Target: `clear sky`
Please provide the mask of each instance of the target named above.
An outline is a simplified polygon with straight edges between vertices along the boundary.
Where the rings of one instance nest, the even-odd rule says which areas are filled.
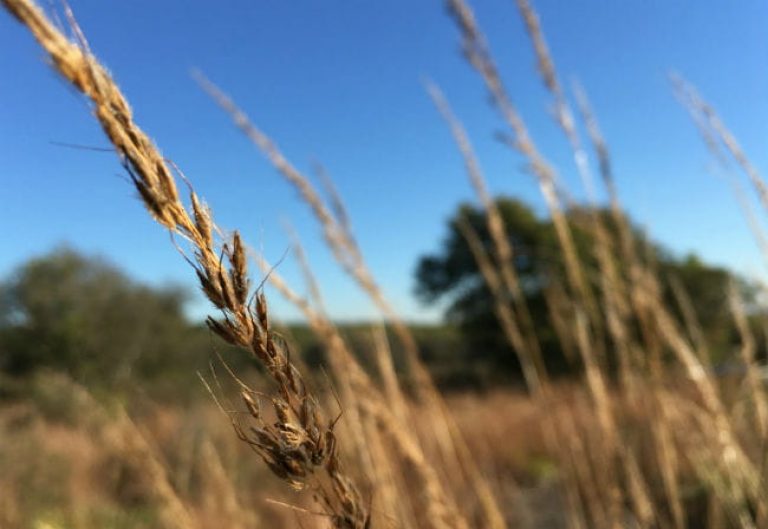
[[[440,84],[471,134],[494,192],[512,194],[542,204],[530,177],[520,172],[521,160],[491,137],[502,125],[489,106],[481,84],[460,56],[456,32],[439,0],[323,1],[230,0],[219,2],[135,0],[124,2],[69,0],[94,51],[111,70],[134,107],[137,121],[187,174],[225,228],[241,227],[248,241],[276,261],[289,245],[282,225],[287,218],[299,231],[333,316],[357,320],[374,314],[369,302],[336,268],[308,211],[295,194],[191,79],[190,70],[197,67],[232,96],[300,168],[307,169],[319,159],[332,175],[350,210],[354,229],[375,275],[397,307],[410,319],[435,319],[439,311],[421,307],[412,295],[414,266],[419,255],[437,248],[447,219],[460,200],[474,199],[452,140],[419,83],[424,75]],[[539,0],[535,3],[562,79],[578,78],[588,91],[614,156],[620,192],[631,214],[659,240],[680,252],[695,251],[708,260],[764,279],[768,274],[726,182],[710,172],[711,161],[691,123],[672,95],[665,73],[673,67],[693,82],[716,107],[758,167],[768,170],[768,3],[763,1],[665,0]],[[64,148],[51,142],[107,146],[85,103],[45,65],[42,53],[21,25],[0,12],[0,217],[4,226],[0,254],[0,276],[24,260],[62,243],[109,258],[139,279],[156,284],[171,281],[193,287],[193,275],[135,199],[114,154]],[[538,143],[570,185],[578,185],[566,145],[546,112],[548,99],[534,73],[531,49],[511,0],[475,0],[476,9],[509,88]],[[287,260],[279,269],[303,291],[294,263]],[[273,307],[285,318],[296,314],[273,294]]]

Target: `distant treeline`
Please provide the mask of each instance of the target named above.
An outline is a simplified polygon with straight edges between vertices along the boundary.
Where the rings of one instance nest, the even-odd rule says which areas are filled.
[[[8,389],[42,370],[60,371],[92,388],[127,389],[137,385],[164,398],[188,398],[205,393],[192,377],[194,370],[208,371],[211,360],[220,356],[233,367],[244,370],[251,362],[242,352],[235,351],[210,333],[203,323],[191,323],[183,312],[189,293],[175,287],[155,288],[137,283],[111,263],[64,248],[30,260],[0,282],[0,372],[7,383],[0,386]],[[520,368],[501,332],[492,310],[492,298],[457,227],[462,218],[471,221],[484,243],[491,245],[481,210],[464,204],[450,221],[448,234],[439,252],[421,258],[416,269],[416,292],[425,303],[447,302],[444,324],[411,326],[422,356],[438,385],[445,389],[476,388],[521,383]],[[709,266],[693,256],[678,258],[659,246],[644,240],[638,231],[638,239],[654,250],[655,265],[664,281],[666,301],[688,331],[693,344],[705,350],[715,365],[727,366],[739,349],[739,335],[728,302],[727,292],[732,285],[748,306],[748,322],[756,336],[764,336],[765,311],[759,303],[756,286],[720,267]],[[560,344],[551,323],[545,292],[562,272],[562,259],[550,221],[536,217],[528,206],[516,200],[501,198],[497,202],[512,239],[516,266],[550,373],[566,377],[578,371],[579,365]],[[293,354],[319,374],[326,361],[322,343],[305,324],[290,324],[280,329]],[[359,323],[338,326],[351,349],[375,376],[373,324]],[[580,209],[569,212],[583,260],[589,264],[590,230],[578,228],[586,222],[588,211]],[[397,369],[408,379],[397,335],[386,332]],[[765,340],[757,340],[757,358],[766,358]]]
[[[194,375],[195,370],[208,371],[212,360],[217,364],[219,355],[233,368],[247,370],[248,365],[258,365],[211,334],[204,324],[190,322],[183,311],[190,293],[176,287],[154,288],[133,281],[116,266],[100,258],[88,256],[66,248],[27,261],[0,283],[0,370],[3,380],[0,392],[11,392],[25,380],[42,370],[62,372],[93,389],[104,388],[129,390],[137,386],[164,399],[185,399],[206,394]],[[458,329],[438,325],[413,327],[426,361],[435,367],[439,378],[449,382],[455,373],[467,371],[463,337]],[[280,333],[295,355],[322,376],[325,354],[320,342],[305,324],[290,324],[280,328]],[[373,342],[370,324],[341,325],[341,331],[364,363],[371,364]],[[398,343],[390,336],[396,363],[400,357]]]

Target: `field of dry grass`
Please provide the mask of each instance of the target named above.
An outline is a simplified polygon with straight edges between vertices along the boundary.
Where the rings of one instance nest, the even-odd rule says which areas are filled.
[[[407,361],[407,380],[398,379],[382,329],[371,329],[376,348],[375,373],[364,370],[332,321],[326,317],[319,294],[304,300],[273,271],[268,280],[301,310],[328,352],[330,378],[315,376],[283,344],[271,323],[268,303],[250,266],[253,261],[269,270],[269,264],[252,257],[239,232],[221,233],[209,208],[176,166],[168,162],[133,118],[128,102],[69,17],[77,41],[69,40],[30,0],[1,0],[5,8],[30,30],[62,78],[85,96],[152,219],[171,234],[211,304],[210,330],[260,363],[264,376],[232,372],[225,361],[214,357],[214,369],[200,377],[210,392],[210,404],[184,411],[148,401],[126,404],[95,396],[60,376],[39,378],[33,399],[1,410],[0,526],[45,528],[148,527],[328,527],[358,529],[386,527],[450,529],[524,527],[620,528],[768,527],[765,475],[768,404],[754,357],[755,345],[740,298],[731,293],[733,317],[740,332],[739,371],[726,383],[713,372],[693,314],[682,318],[663,301],[653,258],[631,232],[614,184],[609,153],[584,94],[578,90],[579,116],[569,107],[535,13],[526,0],[516,2],[534,46],[542,79],[553,99],[554,117],[572,148],[574,161],[588,191],[597,185],[574,120],[585,122],[601,180],[610,198],[610,220],[595,215],[587,220],[596,242],[592,252],[600,273],[590,274],[576,250],[566,211],[568,204],[554,167],[536,145],[506,89],[469,5],[462,0],[448,1],[467,58],[507,127],[503,139],[529,164],[548,207],[566,266],[547,292],[550,315],[561,340],[582,366],[577,381],[556,385],[543,367],[541,348],[512,261],[514,251],[485,185],[469,139],[437,86],[428,89],[453,134],[487,217],[492,246],[486,248],[468,223],[461,228],[494,299],[494,309],[513,353],[522,365],[528,392],[443,397],[420,360],[416,341],[370,273],[338,196],[326,202],[308,179],[286,159],[276,144],[250,121],[220,89],[200,76],[200,83],[308,204],[340,266],[360,285],[390,323]],[[734,158],[763,198],[764,182],[716,115],[688,85],[677,80],[677,92],[709,139]]]
[[[187,408],[160,405],[153,402],[133,403],[129,419],[120,403],[98,402],[86,390],[62,376],[50,374],[39,377],[25,402],[3,408],[0,413],[0,430],[5,441],[0,449],[0,458],[4,471],[0,479],[0,526],[10,529],[71,527],[76,528],[213,527],[326,527],[326,516],[314,513],[311,500],[290,490],[262,465],[249,464],[253,454],[234,437],[215,404],[202,402]],[[558,528],[570,526],[559,455],[548,449],[542,427],[548,420],[526,394],[498,390],[490,393],[453,395],[445,401],[478,467],[490,484],[508,527]],[[568,414],[574,450],[583,458],[598,457],[586,445],[599,429],[587,396],[578,386],[563,384],[554,388],[555,415]],[[651,425],[657,420],[645,406],[618,408],[626,427],[625,438],[630,440],[640,468],[647,473],[657,464]],[[695,470],[684,462],[677,474],[681,484],[680,497],[692,527],[700,527],[710,515],[711,501]],[[462,473],[438,468],[441,480],[473,526],[483,526],[483,509]],[[425,443],[430,443],[429,409],[413,404],[414,432]],[[397,486],[416,496],[422,492],[406,467],[397,468]],[[385,527],[397,527],[399,522],[378,507],[378,496],[373,492],[371,507]],[[734,416],[747,414],[746,404],[734,393]],[[649,494],[663,496],[663,483],[649,483]],[[429,520],[419,520],[414,511],[416,527],[429,526]],[[578,463],[586,475],[591,463],[585,460]],[[749,419],[744,416],[744,435],[749,436]],[[690,394],[674,399],[678,403],[690,400]]]
[[[284,487],[263,465],[241,463],[252,459],[252,453],[232,435],[228,424],[213,404],[200,404],[188,409],[146,404],[128,420],[117,408],[97,404],[84,390],[64,378],[52,375],[39,379],[39,386],[25,403],[3,409],[0,421],[4,440],[0,453],[4,472],[0,480],[2,503],[0,526],[11,529],[26,527],[165,527],[161,511],[174,507],[194,519],[194,527],[277,527],[296,525],[297,513],[276,501],[312,510],[312,504]],[[555,519],[544,526],[561,527],[563,516],[551,508],[543,509],[543,502],[560,503],[554,459],[542,448],[537,413],[525,395],[502,392],[484,396],[464,395],[448,402],[482,470],[493,477],[494,488],[507,498],[509,520],[518,519],[523,511],[533,520]],[[458,496],[470,500],[463,507],[470,512],[479,510],[457,474],[440,476]],[[325,526],[325,517],[299,514],[304,527]],[[159,473],[148,471],[155,460],[163,466]],[[175,527],[186,526],[183,518],[169,524]],[[488,419],[504,417],[488,429]],[[416,418],[430,411],[414,408]],[[418,435],[429,438],[426,429]]]

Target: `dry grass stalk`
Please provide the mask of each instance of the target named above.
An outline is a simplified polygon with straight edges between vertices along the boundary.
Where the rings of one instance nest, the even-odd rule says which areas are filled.
[[[264,273],[268,275],[268,280],[284,298],[293,304],[300,310],[315,333],[324,344],[328,352],[332,367],[340,380],[344,379],[351,385],[350,389],[354,388],[355,393],[363,392],[368,395],[375,395],[377,400],[384,400],[377,392],[375,385],[353,354],[338,329],[324,313],[316,308],[306,299],[293,290],[279,273],[260,255],[255,255],[257,262]]]
[[[565,467],[569,480],[568,484],[571,492],[569,494],[577,496],[576,500],[570,502],[572,510],[569,515],[577,520],[579,525],[590,527],[610,527],[609,515],[600,492],[600,477],[594,466],[590,464],[590,454],[583,430],[576,425],[575,414],[569,410],[559,411],[557,419],[558,433],[565,442],[565,453],[560,456],[569,463]]]
[[[379,414],[388,409],[383,420],[384,425],[399,421],[407,432],[410,418],[403,393],[398,384],[383,325],[374,329],[375,352],[384,383],[385,395],[374,389],[374,384],[351,353],[337,329],[323,313],[312,308],[308,301],[294,292],[263,258],[257,257],[263,271],[269,274],[270,281],[284,296],[301,310],[316,332],[326,343],[334,372],[355,382],[351,389],[357,398],[349,402],[350,407],[358,406],[361,399],[371,400],[370,409],[379,409]],[[498,529],[507,527],[490,486],[478,468],[465,444],[461,442],[454,445],[459,454],[453,466],[460,465],[455,471],[467,473],[482,507],[487,527]],[[425,483],[431,483],[434,470],[433,465],[423,455],[419,440],[414,435],[402,434],[394,437],[395,444],[407,441],[408,446],[400,450],[418,463],[416,467]],[[432,493],[425,495],[426,501],[434,501],[437,497],[441,505],[449,504],[440,487],[430,485]],[[316,283],[304,253],[300,249],[299,260],[308,283]],[[446,425],[453,430],[449,434],[453,440],[462,439],[462,434],[450,419]],[[451,519],[462,520],[456,513]],[[414,446],[420,452],[414,456]],[[314,293],[320,299],[319,290]],[[438,508],[436,512],[442,512],[443,508]],[[367,437],[365,443],[372,442]],[[350,370],[355,374],[350,376]]]
[[[501,325],[502,330],[513,349],[520,352],[518,355],[526,382],[528,386],[534,394],[538,394],[542,389],[540,374],[544,368],[536,365],[530,355],[524,354],[527,350],[525,341],[514,314],[504,295],[504,288],[499,274],[490,259],[476,231],[466,219],[460,219],[457,225],[460,232],[466,241],[475,260],[486,284],[493,295],[494,303],[494,311]]]
[[[768,267],[768,234],[760,221],[753,205],[749,199],[747,191],[734,174],[734,172],[727,164],[723,169],[728,182],[732,189],[735,197],[744,215],[752,235],[762,254],[765,263]]]
[[[381,378],[383,387],[387,400],[390,404],[396,417],[403,422],[408,422],[408,415],[405,398],[400,388],[386,331],[386,328],[382,325],[376,325],[371,330],[374,354],[378,371]]]
[[[599,456],[592,461],[599,479],[600,489],[606,502],[606,510],[610,526],[619,528],[623,516],[622,507],[624,500],[624,493],[618,482],[617,454],[619,437],[613,411],[613,407],[602,371],[593,354],[583,354],[590,349],[590,345],[587,320],[583,313],[576,312],[575,316],[576,334],[576,341],[584,364],[585,378],[595,410],[599,428],[599,434],[594,441]]]
[[[494,302],[494,312],[501,326],[503,333],[514,351],[518,351],[518,356],[527,385],[542,413],[543,421],[543,432],[547,446],[554,454],[563,454],[565,450],[557,434],[549,412],[552,402],[549,385],[546,377],[546,372],[543,363],[535,364],[536,359],[541,363],[541,357],[526,354],[525,342],[514,313],[508,302],[503,283],[497,270],[490,259],[477,233],[466,219],[460,219],[457,227],[467,243],[484,280],[492,295]]]
[[[490,193],[470,140],[460,121],[456,118],[443,94],[437,86],[427,82],[427,90],[434,104],[448,125],[464,161],[469,179],[486,212],[486,223],[493,242],[495,265],[486,259],[485,252],[477,236],[466,222],[459,225],[467,241],[484,278],[495,298],[497,316],[504,321],[505,332],[523,367],[525,378],[530,391],[538,393],[545,377],[539,344],[534,332],[532,319],[514,266],[513,251],[502,217]],[[511,298],[514,311],[508,305],[507,298]],[[499,270],[498,278],[494,268]]]
[[[607,293],[608,328],[614,339],[614,343],[623,350],[618,351],[619,360],[623,366],[625,383],[629,383],[632,379],[626,373],[627,366],[638,361],[637,355],[632,354],[636,346],[626,339],[626,328],[633,312],[635,317],[640,320],[645,347],[652,350],[658,347],[658,341],[654,334],[648,332],[653,316],[646,311],[638,296],[645,277],[653,273],[642,261],[637,253],[638,242],[620,203],[613,173],[610,151],[602,134],[597,120],[584,90],[576,83],[574,90],[581,116],[586,126],[589,137],[595,151],[603,184],[609,196],[610,208],[614,224],[618,232],[618,239],[620,251],[615,259],[625,265],[629,271],[628,277],[624,282],[616,272],[616,266],[609,263],[600,266],[611,278],[604,288]],[[606,237],[604,229],[599,229],[596,234],[598,238]],[[607,247],[607,243],[600,243],[603,248]],[[607,257],[599,255],[601,261]]]
[[[426,88],[434,104],[448,125],[464,161],[468,176],[486,212],[487,226],[493,242],[495,263],[491,262],[486,256],[478,237],[467,223],[460,223],[459,228],[468,242],[480,270],[494,297],[494,310],[502,324],[506,336],[522,365],[526,384],[532,393],[540,397],[546,377],[538,341],[534,331],[534,325],[513,264],[513,251],[500,213],[489,192],[478,161],[465,130],[460,122],[455,116],[440,89],[432,83],[427,82]],[[512,306],[508,305],[511,298]]]
[[[673,416],[675,422],[680,428],[677,432],[676,440],[681,446],[682,451],[703,483],[707,484],[723,513],[729,517],[733,527],[754,528],[755,524],[749,512],[750,508],[748,500],[759,491],[744,486],[741,477],[732,470],[730,461],[723,455],[718,440],[713,438],[719,435],[719,431],[713,431],[711,415],[706,409],[691,401],[681,398],[671,392],[663,392],[662,396],[666,401],[666,407]],[[760,509],[761,500],[757,499],[756,506]]]
[[[586,280],[583,268],[576,252],[572,234],[556,192],[556,179],[554,170],[539,151],[530,136],[524,122],[514,106],[504,87],[484,38],[477,25],[470,7],[462,0],[448,0],[448,6],[461,32],[464,52],[467,59],[481,77],[494,103],[514,135],[514,145],[527,160],[536,176],[550,213],[566,263],[565,270],[574,296],[576,312],[584,311],[591,316],[581,332],[586,333],[584,340],[576,341],[585,364],[592,363],[593,349],[601,344],[590,335],[600,328],[599,314],[592,291]],[[593,386],[593,396],[600,407],[607,408],[610,404],[598,402],[602,393],[599,386]],[[593,382],[602,376],[596,371],[594,376],[587,379]],[[580,345],[590,345],[585,348]]]
[[[594,202],[596,198],[596,191],[589,167],[586,153],[581,143],[575,124],[574,116],[558,77],[554,62],[550,53],[537,13],[528,0],[516,0],[517,7],[532,43],[537,62],[537,69],[546,88],[553,95],[553,116],[558,125],[565,135],[573,151],[575,163],[590,201]]]
[[[675,527],[680,529],[686,526],[685,517],[677,476],[678,472],[677,460],[670,437],[668,414],[660,397],[657,378],[653,376],[643,385],[634,374],[639,366],[635,347],[628,338],[626,329],[632,310],[640,322],[645,347],[652,352],[651,357],[658,357],[659,343],[656,334],[651,329],[654,315],[641,302],[644,282],[654,273],[642,264],[637,255],[635,238],[621,207],[613,175],[610,152],[600,130],[599,125],[583,89],[576,84],[575,92],[579,108],[597,157],[604,187],[608,193],[614,223],[617,228],[622,260],[629,268],[629,280],[625,285],[620,278],[615,276],[602,288],[614,299],[606,299],[605,306],[607,312],[608,326],[616,345],[625,389],[629,391],[629,397],[636,402],[649,390],[655,407],[660,411],[662,419],[652,425],[653,438],[657,448],[658,464]],[[691,336],[701,337],[695,322],[695,315],[685,303],[684,291],[673,283],[672,287],[679,301]],[[703,340],[696,342],[699,353],[706,356]],[[602,268],[606,271],[615,268],[609,265]]]
[[[410,427],[395,415],[390,403],[379,391],[373,381],[360,365],[345,343],[337,328],[322,314],[313,309],[307,300],[298,295],[266,261],[260,258],[258,262],[265,272],[270,271],[269,279],[272,285],[287,299],[293,303],[301,310],[317,334],[326,344],[332,369],[343,374],[350,382],[354,397],[352,405],[357,406],[364,415],[361,419],[361,424],[365,424],[369,418],[391,438],[398,455],[405,459],[411,470],[415,472],[426,491],[418,501],[427,510],[430,527],[460,529],[467,526],[467,522],[455,508],[455,502],[441,482],[438,472],[427,458],[418,438],[414,435]],[[374,473],[373,480],[379,479],[378,470]]]
[[[578,360],[573,329],[569,326],[573,311],[571,300],[569,299],[561,281],[553,280],[548,283],[543,290],[543,293],[550,321],[567,360],[575,364]]]
[[[570,230],[556,195],[554,172],[536,148],[529,136],[523,121],[512,104],[503,86],[484,39],[477,26],[470,8],[463,1],[450,1],[449,6],[462,32],[465,54],[482,78],[495,104],[515,135],[515,146],[528,160],[539,181],[541,189],[550,211],[566,261],[566,272],[577,301],[575,313],[576,343],[586,369],[587,381],[600,417],[604,446],[608,451],[603,460],[606,465],[604,470],[609,476],[617,474],[612,453],[618,449],[617,429],[608,397],[603,373],[595,358],[595,353],[600,354],[602,315],[597,309],[574,248]],[[533,42],[544,83],[555,98],[555,118],[571,144],[577,166],[590,195],[594,199],[594,192],[584,152],[574,126],[572,115],[557,78],[536,14],[526,0],[519,0],[518,6]],[[603,289],[610,330],[618,347],[624,373],[629,373],[627,357],[626,303],[616,294],[623,291],[612,255],[606,229],[597,215],[592,215],[594,232],[597,240],[597,255],[605,284]],[[609,488],[612,506],[607,510],[616,524],[619,516],[619,506],[622,502],[620,488],[612,484]],[[648,502],[641,498],[635,503],[643,505]],[[639,483],[640,478],[636,474],[630,477]],[[586,308],[586,312],[581,312],[579,304]],[[634,491],[646,488],[638,485]],[[631,462],[624,460],[624,466]],[[608,479],[615,482],[616,477]]]
[[[415,529],[419,527],[416,514],[417,510],[412,497],[406,493],[408,489],[402,469],[398,467],[398,462],[391,449],[386,444],[386,439],[382,436],[377,424],[371,417],[367,417],[364,424],[370,452],[376,463],[371,469],[371,480],[377,496],[376,507],[372,513],[372,525],[376,527],[386,527],[395,525],[404,529]]]
[[[679,459],[675,447],[670,429],[672,422],[672,413],[667,409],[668,401],[662,397],[662,391],[657,387],[652,387],[654,403],[660,413],[660,420],[651,424],[653,439],[656,450],[659,468],[674,526],[677,529],[684,529],[687,525],[686,514],[682,499],[679,480]]]
[[[308,178],[290,163],[271,139],[251,122],[242,110],[238,108],[228,96],[212,83],[199,75],[199,83],[229,115],[246,136],[261,150],[272,164],[299,192],[302,198],[308,205],[320,224],[326,241],[337,261],[371,299],[392,326],[403,347],[413,381],[413,386],[422,401],[436,411],[429,417],[433,424],[434,435],[443,462],[449,465],[458,461],[457,444],[462,443],[462,439],[454,439],[451,434],[450,419],[429,373],[419,358],[418,347],[410,330],[376,283],[350,230],[348,217],[342,204],[331,208],[327,206]],[[341,204],[338,194],[334,194],[334,203]],[[340,219],[333,215],[332,208],[340,213]]]
[[[533,330],[533,323],[513,263],[513,257],[508,235],[499,211],[489,192],[478,161],[465,130],[453,113],[447,101],[437,86],[427,82],[427,90],[435,105],[448,125],[464,161],[470,181],[485,209],[487,226],[493,242],[495,262],[489,256],[469,222],[460,220],[457,227],[466,241],[484,280],[494,298],[494,311],[506,337],[521,364],[526,383],[542,410],[546,422],[544,426],[546,443],[554,453],[563,452],[558,446],[559,442],[546,412],[548,405],[547,375],[544,366],[538,341]]]
[[[308,297],[320,313],[326,313],[325,304],[318,281],[312,271],[305,251],[297,231],[293,227],[290,223],[286,223],[286,229],[291,240],[291,249],[301,270],[302,274],[308,293]]]
[[[713,108],[705,102],[692,86],[684,81],[681,77],[673,75],[672,78],[676,96],[681,103],[685,107],[707,148],[723,172],[732,189],[741,209],[744,214],[754,238],[763,255],[764,259],[768,262],[768,236],[764,227],[759,221],[747,194],[739,181],[735,176],[727,155],[721,146],[721,142],[729,152],[731,152],[738,165],[748,174],[752,183],[761,199],[763,207],[766,203],[762,200],[766,187],[756,168],[751,164],[731,133],[725,126],[716,114]]]
[[[317,281],[308,262],[307,257],[297,233],[290,228],[289,232],[293,241],[292,248],[298,262],[315,308],[314,311],[302,310],[309,321],[313,320],[312,328],[324,343],[328,352],[331,367],[343,406],[347,416],[343,424],[348,431],[349,436],[353,441],[358,468],[374,468],[375,462],[369,449],[358,404],[358,397],[348,374],[350,361],[352,355],[337,328],[326,315],[325,304]],[[281,277],[275,275],[275,284],[281,293],[300,308],[311,306],[309,300],[300,298],[297,294],[291,291]],[[270,276],[270,271],[264,270],[266,262],[259,256],[259,263],[265,273]]]
[[[736,138],[725,125],[715,111],[713,107],[706,102],[693,87],[677,74],[672,74],[671,79],[674,89],[683,103],[693,115],[698,115],[698,122],[705,125],[710,132],[706,137],[719,140],[748,177],[752,184],[764,208],[768,211],[768,186],[758,170],[751,162],[742,149]]]
[[[685,368],[688,376],[694,384],[704,405],[704,409],[708,415],[708,424],[712,431],[711,444],[729,477],[745,496],[753,499],[758,504],[764,503],[764,499],[759,497],[759,475],[755,466],[745,454],[736,437],[731,420],[719,396],[716,384],[710,371],[700,362],[699,358],[683,337],[673,319],[667,312],[665,308],[659,305],[657,300],[650,300],[657,315],[658,332]]]
[[[699,320],[688,293],[679,278],[671,275],[668,279],[671,290],[674,296],[683,318],[683,322],[691,342],[695,347],[700,357],[703,364],[708,365],[710,364],[709,352]]]
[[[650,425],[659,470],[673,524],[678,529],[686,527],[686,513],[683,503],[679,480],[680,469],[679,460],[684,454],[678,455],[676,446],[673,440],[674,432],[673,412],[670,408],[671,403],[663,386],[663,369],[661,364],[662,334],[658,329],[659,325],[656,319],[663,316],[666,321],[671,319],[665,307],[660,309],[657,314],[653,309],[661,307],[660,291],[655,272],[651,267],[645,268],[637,260],[632,263],[633,281],[631,291],[631,300],[640,323],[646,350],[650,354],[649,373],[638,391],[650,394],[651,398],[646,400],[651,414],[658,419]],[[709,366],[705,351],[701,347],[697,347],[699,361],[703,367]],[[692,314],[689,314],[687,325],[694,329],[696,324]],[[684,298],[685,291],[679,290],[677,294],[681,305],[685,303]],[[656,301],[653,307],[646,305],[648,296]],[[689,330],[689,334],[696,334],[693,330]],[[631,258],[635,258],[634,249]]]
[[[235,123],[243,132],[265,155],[276,169],[297,189],[320,223],[327,243],[342,268],[353,277],[391,324],[403,346],[416,389],[422,400],[436,412],[429,415],[434,427],[433,432],[444,464],[450,467],[458,463],[468,469],[476,468],[476,463],[462,458],[461,454],[470,455],[463,447],[464,442],[449,415],[428,371],[419,358],[416,341],[405,323],[386,298],[373,277],[351,232],[348,215],[334,187],[325,184],[330,187],[334,208],[328,207],[308,179],[289,162],[271,139],[253,124],[225,93],[202,76],[198,76],[199,82],[217,103],[231,116]],[[469,470],[469,479],[476,479],[479,490],[490,490],[480,474]],[[488,520],[500,520],[499,508],[486,503]]]
[[[484,38],[477,25],[472,10],[464,0],[447,0],[447,6],[461,32],[463,50],[468,61],[479,74],[495,105],[514,136],[510,142],[525,158],[537,180],[553,221],[566,263],[566,272],[571,287],[590,313],[596,311],[596,305],[587,282],[575,248],[571,232],[564,214],[557,188],[557,178],[554,169],[537,148],[531,137],[525,124],[511,100],[501,80]]]
[[[202,442],[200,448],[200,462],[206,477],[206,490],[203,496],[203,506],[205,511],[214,513],[219,524],[223,524],[230,529],[246,529],[255,525],[258,521],[255,515],[244,508],[238,498],[238,492],[232,480],[225,469],[216,447],[207,437]]]
[[[388,410],[380,405],[366,400],[362,403],[362,407],[393,440],[396,448],[409,465],[416,471],[421,482],[422,502],[427,509],[426,520],[431,528],[438,529],[468,529],[469,525],[462,515],[458,512],[454,503],[446,500],[449,496],[446,491],[441,478],[425,457],[423,452],[418,444]]]
[[[731,311],[741,341],[740,354],[745,370],[745,379],[755,416],[755,421],[758,426],[761,440],[765,440],[768,433],[768,410],[765,392],[761,382],[757,364],[755,359],[756,347],[755,339],[748,322],[743,302],[735,284],[731,283],[729,287],[728,298]]]
[[[250,291],[244,247],[238,233],[219,247],[214,240],[214,222],[209,211],[194,192],[190,192],[191,210],[181,201],[171,169],[150,139],[134,122],[129,105],[108,73],[87,49],[83,39],[80,45],[71,42],[48,20],[40,9],[28,0],[3,0],[3,5],[30,30],[39,43],[48,53],[57,71],[91,100],[97,118],[118,154],[145,206],[156,221],[188,241],[194,252],[194,261],[188,259],[195,269],[204,293],[223,316],[219,319],[208,317],[209,328],[223,339],[248,351],[264,365],[277,386],[277,391],[270,399],[278,418],[275,424],[265,424],[260,411],[259,394],[242,386],[241,395],[256,425],[246,428],[237,420],[232,420],[238,435],[258,453],[274,473],[296,488],[319,487],[319,495],[335,526],[341,528],[361,528],[367,523],[368,513],[355,486],[342,470],[339,462],[332,422],[324,418],[317,399],[304,383],[301,375],[271,331],[266,300],[262,293]]]
[[[618,234],[621,261],[629,268],[629,277],[625,284],[618,278],[611,281],[611,289],[616,291],[614,306],[618,316],[625,321],[629,319],[630,310],[633,309],[637,317],[646,322],[652,317],[648,314],[644,314],[642,304],[638,303],[635,295],[637,286],[644,281],[643,277],[650,272],[644,265],[639,256],[637,248],[638,242],[626,217],[619,199],[612,166],[610,151],[600,129],[599,124],[589,102],[586,93],[580,85],[576,84],[574,90],[579,110],[598,160],[599,169],[604,187],[608,194],[611,212]],[[653,340],[646,340],[646,346],[653,346]],[[647,339],[650,335],[644,335]],[[620,338],[619,342],[625,341]]]
[[[576,128],[572,111],[558,78],[555,66],[545,39],[538,16],[528,0],[517,0],[517,5],[534,49],[541,78],[554,99],[554,118],[570,144],[576,166],[591,205],[590,217],[592,231],[595,238],[594,252],[599,266],[606,325],[616,351],[625,384],[631,390],[630,344],[629,321],[630,316],[627,289],[613,249],[614,243],[604,220],[597,207],[596,193],[587,157]],[[607,149],[583,91],[578,87],[578,95],[589,133],[594,143],[611,200],[618,207],[618,200],[615,195]],[[631,244],[628,227],[622,215],[614,216],[619,228],[620,238],[626,238],[625,245]],[[599,333],[602,327],[601,316],[593,313],[595,331]]]
[[[316,334],[324,342],[335,373],[338,367],[338,373],[345,375],[354,390],[356,396],[366,396],[378,401],[384,401],[383,397],[379,394],[373,381],[361,366],[348,347],[338,329],[324,314],[313,307],[308,301],[293,290],[276,270],[262,257],[257,255],[257,262],[263,271],[269,274],[268,278],[270,282],[284,298],[299,308]]]
[[[423,370],[419,368],[417,345],[410,331],[386,297],[374,279],[351,232],[348,215],[334,187],[326,185],[331,191],[333,207],[329,207],[307,177],[291,164],[273,140],[251,122],[247,115],[222,91],[210,81],[198,74],[198,82],[220,107],[230,115],[236,125],[267,158],[277,171],[297,189],[304,202],[308,205],[320,224],[326,241],[334,256],[341,266],[362,288],[392,324],[406,351],[418,385],[425,383]]]
[[[637,279],[641,263],[637,254],[637,245],[619,199],[612,166],[610,151],[602,133],[585,91],[579,84],[574,85],[574,91],[581,117],[586,127],[587,132],[597,157],[599,170],[604,187],[607,191],[614,221],[619,232],[619,240],[623,259],[630,267],[633,280]]]
[[[626,477],[629,498],[632,503],[632,509],[634,514],[637,518],[637,522],[640,527],[655,527],[659,526],[659,517],[655,511],[655,507],[650,498],[649,487],[640,469],[638,459],[635,453],[628,449],[622,448],[623,452],[622,459],[627,467],[623,470]]]

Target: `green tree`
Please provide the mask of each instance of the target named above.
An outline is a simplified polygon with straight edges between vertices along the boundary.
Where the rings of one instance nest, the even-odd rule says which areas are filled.
[[[47,255],[31,260],[16,270],[0,287],[0,369],[9,375],[24,376],[42,368],[58,370],[92,386],[123,384],[136,379],[167,379],[173,376],[178,366],[182,365],[187,373],[190,362],[200,363],[208,357],[210,342],[205,331],[188,323],[183,312],[186,295],[181,289],[172,287],[155,289],[135,283],[115,267],[100,259],[81,255],[69,249],[59,249]]]
[[[482,364],[490,378],[519,376],[519,366],[502,333],[493,311],[493,300],[459,227],[459,222],[470,222],[487,251],[494,252],[483,209],[463,203],[449,220],[447,233],[438,252],[420,257],[415,272],[416,294],[425,304],[443,303],[446,321],[459,325],[471,347],[471,356],[464,360]],[[549,370],[553,372],[566,372],[573,368],[563,351],[551,323],[543,290],[554,281],[563,281],[565,266],[553,224],[550,219],[537,216],[529,206],[516,199],[501,197],[496,202],[514,252],[514,267],[518,275]],[[640,246],[653,247],[660,276],[665,279],[664,288],[665,302],[682,318],[681,309],[666,278],[675,278],[689,297],[697,317],[716,355],[723,353],[734,340],[734,328],[729,311],[726,294],[732,274],[725,269],[704,264],[693,255],[679,259],[659,245],[645,240],[639,230],[631,228]],[[594,239],[591,221],[597,213],[616,241],[618,231],[608,211],[577,207],[567,211],[578,255],[585,268],[588,280],[599,288],[600,278],[594,254]],[[737,280],[745,293],[750,294],[751,290],[745,281]]]

